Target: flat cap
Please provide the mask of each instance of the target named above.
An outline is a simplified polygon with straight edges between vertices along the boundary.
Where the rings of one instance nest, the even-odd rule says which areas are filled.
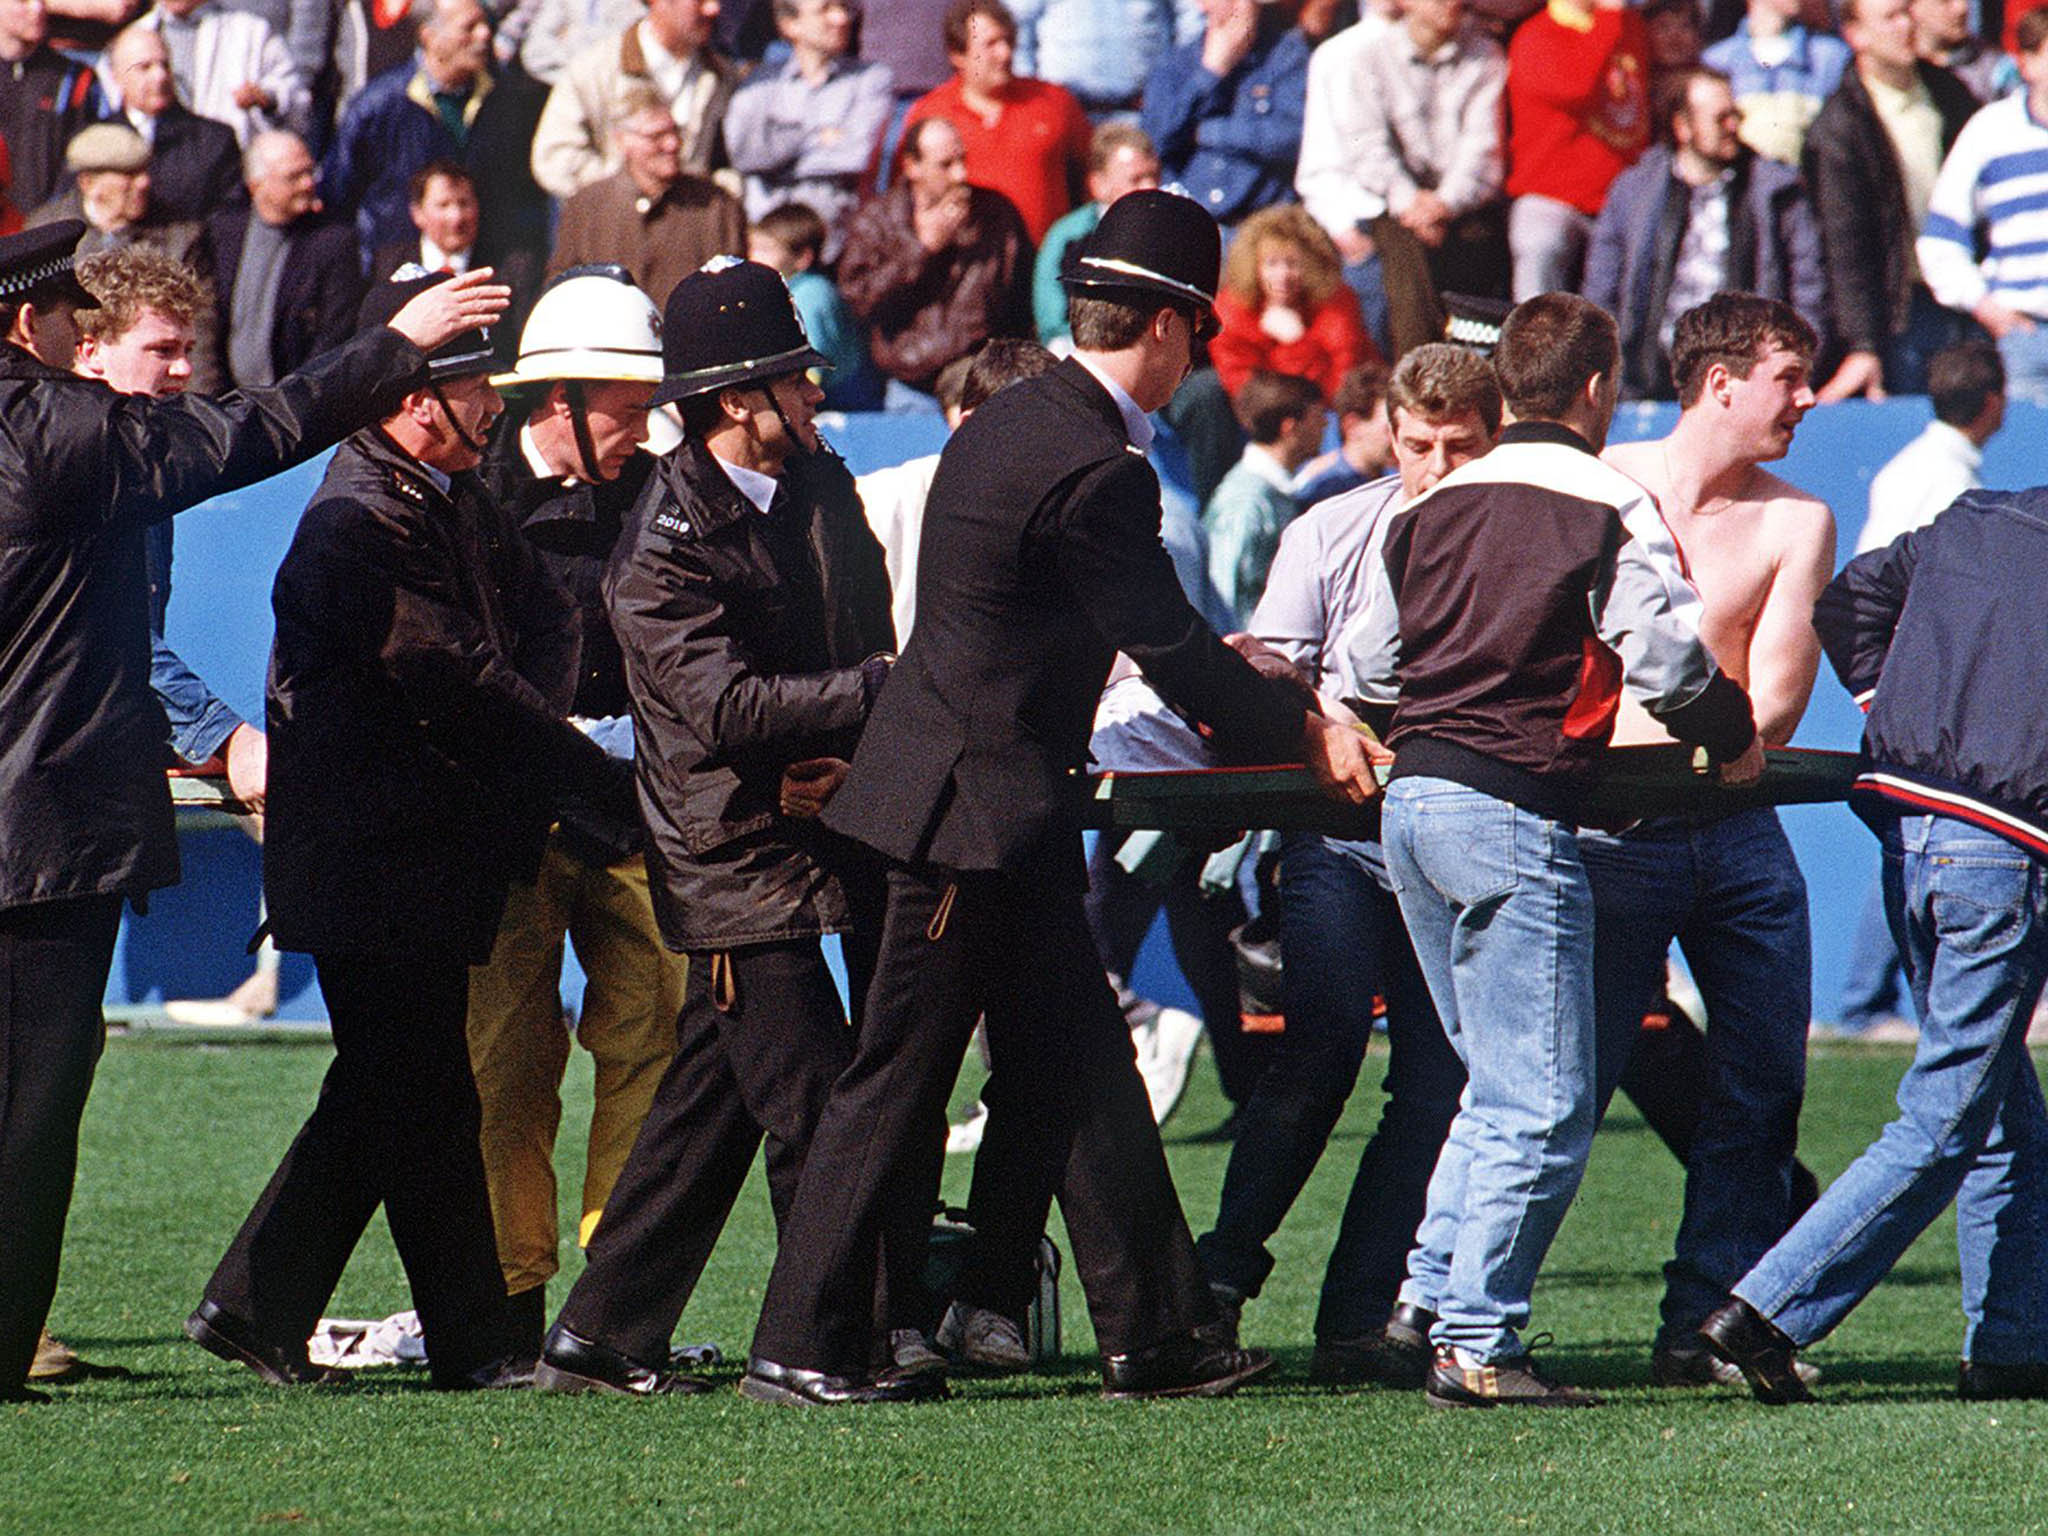
[[[151,147],[141,134],[127,124],[100,122],[85,128],[72,138],[65,149],[65,164],[74,174],[112,171],[132,173],[147,169],[152,159]]]

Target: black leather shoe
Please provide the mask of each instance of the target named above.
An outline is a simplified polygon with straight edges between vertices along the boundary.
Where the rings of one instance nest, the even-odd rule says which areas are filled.
[[[738,1391],[751,1400],[793,1406],[829,1406],[927,1401],[945,1393],[944,1379],[924,1374],[909,1377],[893,1376],[864,1380],[786,1366],[753,1356]],[[940,1391],[935,1395],[925,1382],[935,1383]]]
[[[700,1377],[681,1375],[671,1370],[650,1368],[608,1347],[582,1337],[558,1324],[549,1334],[533,1378],[537,1390],[573,1394],[590,1393],[636,1397],[701,1394],[712,1390],[712,1383]]]
[[[1425,1372],[1428,1366],[1432,1348],[1430,1334],[1437,1320],[1436,1313],[1418,1305],[1402,1302],[1394,1307],[1383,1330],[1383,1338],[1397,1349],[1419,1352]]]
[[[1431,1352],[1427,1344],[1395,1343],[1386,1330],[1377,1333],[1348,1339],[1317,1339],[1309,1367],[1309,1381],[1321,1385],[1355,1385],[1371,1383],[1402,1390],[1421,1390],[1430,1370]]]
[[[225,1311],[211,1300],[204,1300],[184,1324],[187,1337],[224,1361],[247,1366],[269,1384],[281,1386],[326,1384],[346,1379],[344,1372],[314,1365],[307,1357],[303,1344],[294,1350],[260,1340],[251,1323]]]
[[[23,1384],[0,1389],[0,1404],[45,1404],[51,1401],[50,1394]]]
[[[1965,1359],[1959,1368],[1958,1397],[1970,1401],[2048,1398],[2048,1364],[1973,1362]]]
[[[1757,1400],[1773,1406],[1814,1402],[1816,1398],[1798,1373],[1794,1342],[1749,1304],[1736,1297],[1708,1317],[1699,1330],[1714,1354],[1740,1370]]]
[[[1275,1362],[1271,1352],[1261,1349],[1214,1348],[1194,1334],[1183,1334],[1141,1350],[1123,1354],[1105,1354],[1102,1358],[1103,1398],[1113,1400],[1192,1396],[1209,1397],[1228,1395],[1244,1383],[1270,1370]]]
[[[437,1374],[432,1379],[431,1386],[438,1391],[499,1391],[528,1389],[535,1385],[536,1358],[530,1354],[514,1353],[497,1358],[469,1371],[446,1376]]]

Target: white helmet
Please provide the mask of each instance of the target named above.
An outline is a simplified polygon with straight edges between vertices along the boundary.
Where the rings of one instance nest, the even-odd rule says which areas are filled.
[[[521,331],[519,356],[512,370],[492,377],[492,384],[505,392],[539,388],[557,382],[639,381],[657,385],[664,377],[660,313],[651,299],[635,284],[624,268],[612,262],[574,266],[551,280],[538,297]],[[683,437],[678,419],[665,408],[650,415],[645,448],[658,455],[671,450]]]
[[[499,389],[510,390],[568,380],[599,381],[625,380],[658,383],[663,376],[660,316],[655,304],[618,265],[608,263],[573,267],[545,286],[529,314],[521,334],[519,354],[512,370],[491,379]]]

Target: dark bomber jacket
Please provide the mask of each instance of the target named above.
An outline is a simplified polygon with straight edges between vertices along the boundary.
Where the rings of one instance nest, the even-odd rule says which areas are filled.
[[[1684,580],[1677,550],[1647,490],[1596,457],[1585,440],[1563,426],[1529,421],[1505,428],[1493,452],[1458,469],[1393,518],[1382,565],[1351,646],[1356,677],[1372,697],[1399,683],[1388,743],[1396,752],[1394,775],[1444,777],[1556,820],[1572,821],[1609,741],[1624,685],[1678,739],[1706,747],[1716,762],[1740,757],[1755,736],[1748,696],[1719,670],[1698,637],[1699,598]]]

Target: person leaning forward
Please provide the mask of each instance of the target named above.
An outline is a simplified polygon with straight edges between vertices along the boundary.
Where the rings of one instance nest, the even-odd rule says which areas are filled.
[[[423,351],[500,312],[508,295],[485,272],[426,296],[275,385],[218,398],[126,396],[67,371],[78,338],[72,311],[94,302],[73,277],[70,257],[85,227],[73,220],[0,241],[0,321],[11,344],[0,349],[0,633],[10,638],[0,649],[0,1402],[34,1398],[23,1382],[54,1293],[83,1108],[103,1039],[102,1003],[123,899],[137,902],[178,878],[177,845],[161,757],[167,722],[151,694],[145,526],[215,495],[278,473],[390,408],[424,370]]]
[[[531,878],[557,803],[572,792],[611,800],[627,816],[626,771],[565,719],[579,655],[576,613],[473,476],[500,403],[487,378],[495,364],[487,329],[465,330],[431,355],[426,380],[337,451],[280,567],[272,593],[277,627],[266,698],[270,748],[264,887],[276,947],[312,954],[336,1049],[316,1105],[211,1278],[186,1330],[198,1344],[278,1385],[323,1379],[305,1344],[373,1213],[383,1205],[425,1335],[434,1387],[453,1390],[527,1385],[534,1357],[515,1351],[478,1139],[480,1110],[464,1034],[469,967],[488,957],[512,878]],[[418,273],[377,286],[363,304],[370,325],[416,293],[462,281]]]
[[[1140,190],[1111,205],[1067,272],[1077,355],[1049,372],[1006,388],[977,411],[948,444],[932,486],[920,563],[918,623],[824,821],[891,859],[879,961],[852,1058],[824,1110],[784,1233],[742,1391],[757,1399],[794,1404],[870,1401],[870,1293],[879,1245],[903,1208],[931,1209],[946,1100],[977,1016],[985,1010],[997,1079],[1032,1143],[1015,1148],[1019,1178],[1036,1178],[1040,1212],[1057,1189],[1103,1354],[1109,1396],[1221,1395],[1271,1366],[1270,1354],[1204,1346],[1193,1332],[1215,1316],[1119,1011],[1083,921],[1085,873],[1070,773],[1084,762],[1096,703],[1119,648],[1135,660],[1163,695],[1270,760],[1306,757],[1326,784],[1356,802],[1374,792],[1359,735],[1305,713],[1300,694],[1261,678],[1210,631],[1184,599],[1160,537],[1160,488],[1142,453],[1149,421],[1187,372],[1194,336],[1208,325],[1221,257],[1217,228],[1196,203],[1173,194]]]
[[[819,827],[895,649],[885,556],[865,522],[850,473],[821,442],[812,418],[824,394],[803,371],[824,361],[809,345],[781,276],[762,264],[719,260],[680,281],[669,297],[663,319],[664,379],[654,402],[679,401],[686,439],[659,462],[605,578],[612,626],[626,660],[653,905],[664,941],[690,958],[673,1057],[589,1245],[588,1262],[547,1339],[535,1384],[548,1390],[642,1396],[704,1390],[709,1383],[669,1370],[669,1340],[765,1137],[769,1197],[783,1229],[826,1094],[852,1056],[853,1037],[819,944],[822,933],[843,931],[856,1011],[871,962],[872,923],[858,923],[860,850]],[[879,1389],[898,1401],[944,1390],[939,1377],[901,1374]],[[930,1212],[890,1252],[920,1262]],[[863,1345],[877,1313],[875,1268],[863,1281]]]

